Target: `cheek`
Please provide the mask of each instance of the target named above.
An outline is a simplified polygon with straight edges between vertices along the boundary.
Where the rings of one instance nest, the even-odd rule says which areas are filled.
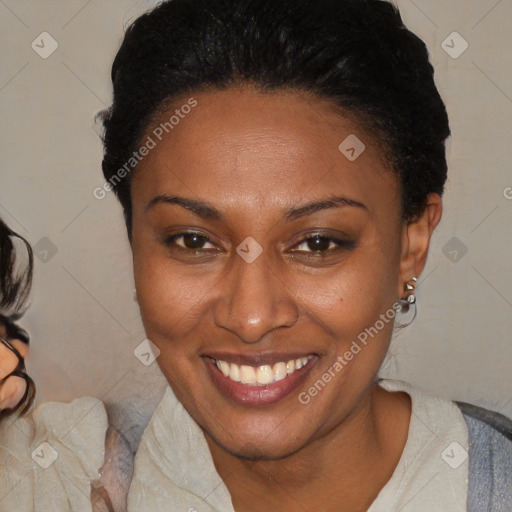
[[[324,325],[325,329],[340,341],[357,336],[362,330],[371,325],[392,306],[396,299],[396,282],[400,260],[393,252],[385,254],[378,244],[357,250],[345,263],[328,274],[309,276],[290,275],[289,279],[293,284],[289,285],[298,301],[311,316],[313,321]]]
[[[0,378],[4,377],[12,371],[13,371],[18,363],[18,358],[14,352],[7,347],[0,343]],[[24,358],[28,350],[28,349],[24,343],[20,341],[12,340],[10,342],[20,353]]]
[[[198,269],[192,272],[181,265],[174,262],[165,255],[165,249],[160,249],[148,244],[144,247],[140,244],[134,243],[133,247],[134,255],[134,275],[138,301],[144,326],[149,337],[158,346],[158,340],[163,337],[167,342],[183,335],[204,316],[205,305],[209,294],[215,287],[215,275],[211,272],[207,273]]]
[[[26,390],[26,380],[16,376],[12,376],[6,380],[0,388],[0,410],[7,409],[14,409],[21,400]]]

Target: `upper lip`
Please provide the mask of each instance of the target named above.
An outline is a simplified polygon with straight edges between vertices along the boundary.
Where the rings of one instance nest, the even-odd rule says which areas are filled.
[[[223,361],[240,365],[257,366],[269,365],[271,366],[279,362],[287,362],[291,360],[299,359],[313,355],[318,355],[314,353],[305,351],[289,353],[281,352],[261,352],[253,354],[245,354],[229,352],[216,351],[214,352],[209,352],[204,354],[204,356]]]

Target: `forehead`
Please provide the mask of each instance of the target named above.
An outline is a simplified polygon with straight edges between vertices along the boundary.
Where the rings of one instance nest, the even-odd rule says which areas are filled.
[[[278,205],[283,206],[307,197],[311,199],[329,192],[339,192],[371,205],[383,198],[393,202],[398,196],[398,183],[396,175],[383,162],[382,153],[375,140],[366,134],[356,123],[334,111],[332,103],[297,92],[262,93],[249,87],[210,92],[203,92],[191,95],[198,103],[193,109],[184,109],[179,118],[174,114],[189,100],[188,96],[177,101],[145,133],[155,141],[155,146],[139,164],[132,183],[132,191],[149,200],[156,194],[182,192],[216,200],[228,206],[238,197],[252,204]],[[168,134],[165,129],[159,141],[154,128],[162,127],[174,115],[172,130],[167,123]]]

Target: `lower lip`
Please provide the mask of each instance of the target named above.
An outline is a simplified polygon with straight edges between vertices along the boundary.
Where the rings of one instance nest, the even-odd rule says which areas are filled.
[[[290,374],[285,378],[279,381],[266,385],[249,385],[236,382],[225,376],[217,367],[213,359],[209,357],[203,357],[210,376],[213,382],[222,394],[238,404],[245,405],[264,405],[276,403],[292,393],[302,385],[312,367],[318,359],[317,355],[313,357],[306,365]]]

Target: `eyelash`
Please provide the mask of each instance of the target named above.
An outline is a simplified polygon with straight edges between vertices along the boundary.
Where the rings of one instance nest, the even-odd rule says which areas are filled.
[[[346,250],[350,250],[354,248],[356,244],[354,240],[346,240],[334,237],[328,234],[319,232],[309,234],[298,241],[293,247],[296,247],[315,239],[324,239],[329,241],[329,248],[332,242],[338,245],[333,250],[332,248],[322,251],[291,251],[312,255],[316,257],[320,256],[329,255],[344,249]],[[212,249],[199,248],[195,249],[187,248],[176,244],[175,241],[187,235],[196,235],[206,243],[212,243],[210,239],[201,233],[193,231],[184,231],[169,236],[165,238],[164,243],[165,245],[178,251],[190,254],[200,254],[212,251]]]

